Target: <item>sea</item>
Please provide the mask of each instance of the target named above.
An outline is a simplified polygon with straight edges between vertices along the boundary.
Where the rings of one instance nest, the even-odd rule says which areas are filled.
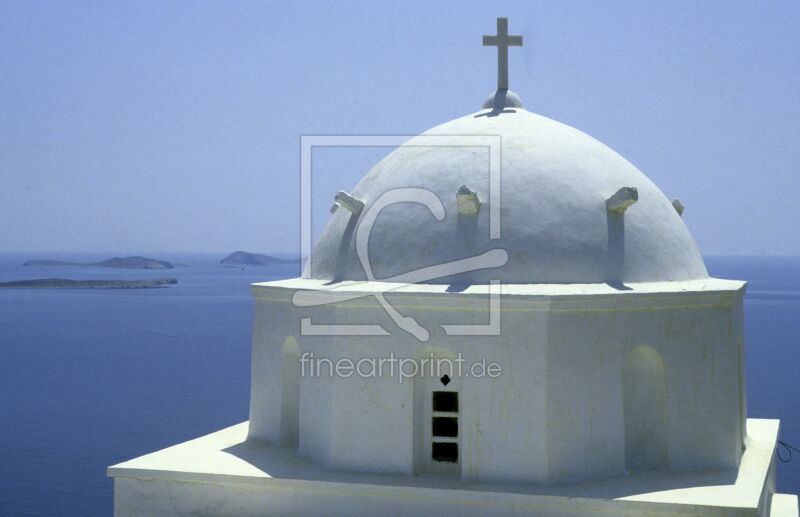
[[[41,267],[21,265],[27,260],[44,258],[87,262],[107,259],[113,254],[0,254],[0,281],[55,277],[78,279],[120,279],[177,278],[178,284],[158,289],[0,289],[0,517],[51,516],[82,517],[113,515],[113,482],[105,475],[108,466],[245,421],[248,417],[250,348],[253,308],[249,283],[298,276],[299,265],[223,267],[220,254],[159,253],[147,255],[181,265],[171,270],[131,270],[90,267]],[[745,308],[748,409],[749,417],[781,419],[781,441],[800,447],[800,257],[707,257],[706,264],[713,277],[748,280]],[[778,491],[800,493],[800,453],[787,463],[778,461]],[[784,460],[790,454],[781,449]]]

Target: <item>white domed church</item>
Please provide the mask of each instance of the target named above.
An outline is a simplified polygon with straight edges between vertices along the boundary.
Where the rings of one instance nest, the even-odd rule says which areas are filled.
[[[704,515],[797,517],[797,497],[775,493],[774,453],[780,422],[747,418],[744,376],[743,282],[710,278],[694,240],[682,218],[683,205],[665,196],[642,172],[608,147],[578,130],[525,110],[520,98],[508,89],[507,47],[522,45],[522,37],[508,35],[506,19],[498,19],[497,34],[483,39],[498,51],[498,88],[478,112],[447,122],[406,141],[380,161],[351,191],[336,193],[331,217],[299,278],[254,284],[255,311],[250,421],[108,468],[114,480],[116,517],[191,515],[227,516],[496,515],[533,516]]]

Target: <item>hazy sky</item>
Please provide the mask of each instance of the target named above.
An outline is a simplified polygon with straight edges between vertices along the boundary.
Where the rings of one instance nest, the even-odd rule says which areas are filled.
[[[445,121],[476,111],[496,84],[496,51],[481,46],[481,35],[494,33],[496,16],[508,16],[511,34],[524,34],[525,47],[510,49],[510,83],[529,109],[585,131],[632,161],[670,197],[678,197],[687,207],[684,217],[705,254],[800,254],[800,2],[666,1],[526,1],[520,2],[227,2],[42,2],[2,1],[0,12],[0,251],[104,251],[123,253],[154,251],[290,251],[299,249],[299,139],[304,134],[416,134]],[[334,191],[351,189],[380,152],[325,150],[315,168],[316,226],[323,224]]]

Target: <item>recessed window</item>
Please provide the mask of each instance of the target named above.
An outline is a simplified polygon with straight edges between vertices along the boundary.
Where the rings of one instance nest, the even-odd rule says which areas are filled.
[[[458,419],[455,417],[433,417],[432,422],[432,435],[435,437],[458,437]]]
[[[432,442],[432,458],[434,461],[441,462],[458,463],[458,444],[454,442]]]
[[[458,399],[458,392],[434,391],[433,394],[432,405],[433,411],[440,412],[458,412],[459,408]]]
[[[431,457],[434,462],[459,463],[459,452],[458,447],[459,425],[458,417],[459,407],[458,391],[432,391],[431,439]],[[444,376],[441,381],[445,381]]]

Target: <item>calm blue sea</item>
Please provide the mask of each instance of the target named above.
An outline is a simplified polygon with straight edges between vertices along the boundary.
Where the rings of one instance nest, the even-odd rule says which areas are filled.
[[[0,281],[42,277],[138,279],[172,276],[180,283],[165,289],[127,290],[0,290],[0,515],[13,517],[54,515],[76,517],[112,515],[114,486],[104,473],[107,466],[247,420],[249,389],[249,363],[252,305],[247,286],[252,282],[297,276],[298,266],[229,268],[218,265],[219,255],[158,253],[150,256],[188,265],[168,271],[121,270],[97,268],[25,267],[20,264],[30,258],[57,258],[84,261],[105,259],[108,255],[0,255]],[[717,277],[749,280],[746,308],[748,405],[750,417],[781,418],[783,440],[800,446],[800,346],[800,258],[706,257],[709,271]],[[779,491],[800,493],[800,453],[792,463],[778,465]]]

